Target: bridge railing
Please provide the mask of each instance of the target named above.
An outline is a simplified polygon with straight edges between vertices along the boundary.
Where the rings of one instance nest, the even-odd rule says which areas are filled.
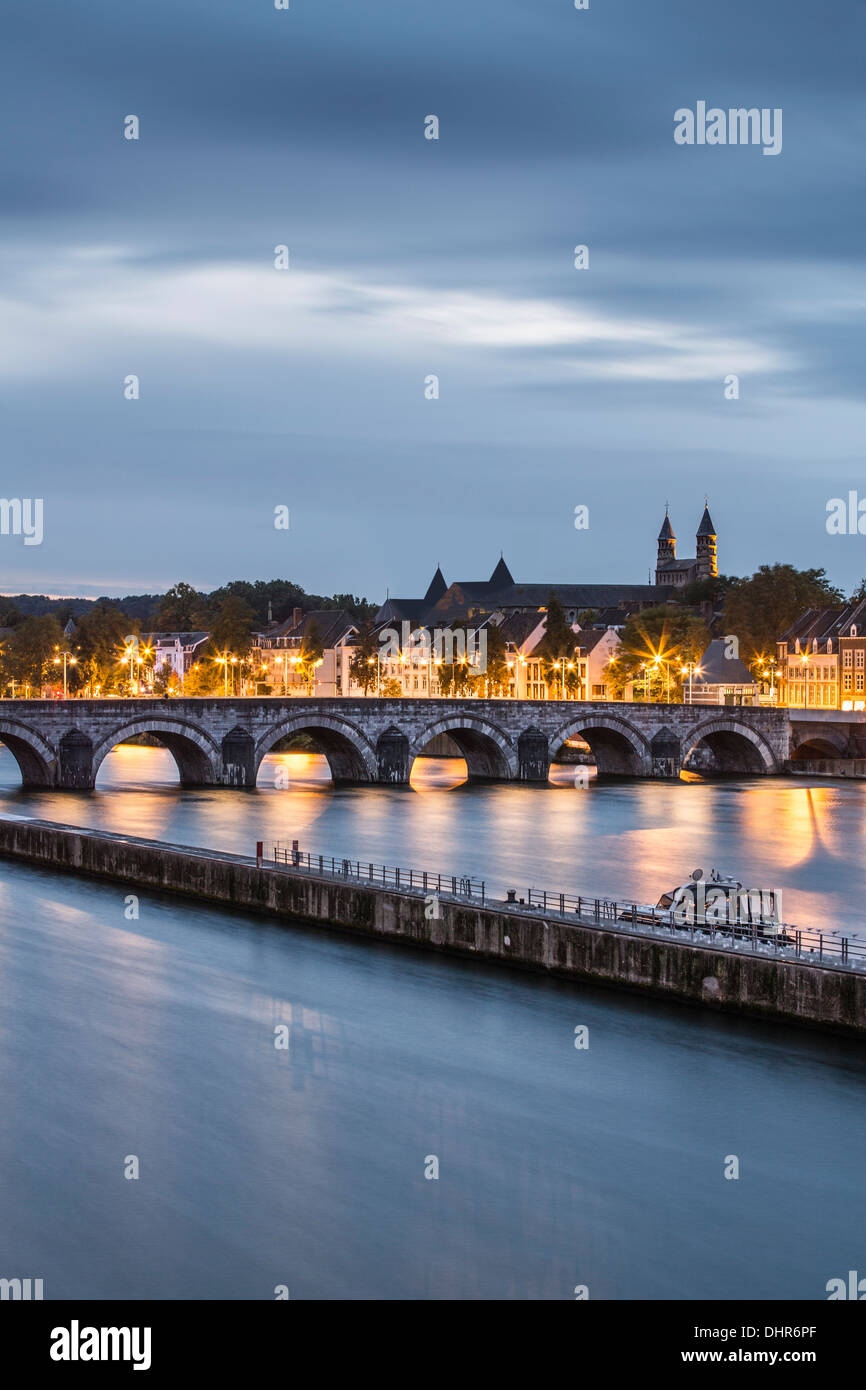
[[[382,886],[465,899],[484,905],[488,902],[485,881],[468,875],[458,875],[435,871],[384,865],[356,858],[349,858],[310,851],[301,850],[297,842],[274,842],[272,852],[272,860],[276,867],[285,867]]]

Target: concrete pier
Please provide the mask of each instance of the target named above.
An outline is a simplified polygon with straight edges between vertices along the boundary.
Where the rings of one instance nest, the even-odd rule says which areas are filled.
[[[165,891],[242,910],[262,912],[290,923],[302,921],[427,949],[544,972],[565,979],[613,986],[726,1011],[866,1036],[866,972],[759,956],[646,935],[613,925],[598,927],[493,903],[483,906],[442,895],[434,904],[421,892],[267,865],[258,868],[254,859],[31,820],[0,819],[0,855],[41,867],[81,873],[141,889]]]

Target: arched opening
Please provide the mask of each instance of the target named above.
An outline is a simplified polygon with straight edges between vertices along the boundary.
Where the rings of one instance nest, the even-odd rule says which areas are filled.
[[[256,785],[264,789],[285,789],[291,786],[321,786],[369,782],[376,779],[376,755],[366,739],[356,730],[335,720],[310,722],[300,718],[277,727],[262,739],[256,749]]]
[[[459,759],[465,766],[465,777],[441,775],[439,779],[444,786],[456,786],[465,781],[478,782],[509,780],[517,775],[517,761],[514,751],[501,731],[479,719],[457,716],[453,719],[443,719],[424,731],[415,741],[410,751],[410,780],[417,784],[424,776],[424,760],[431,756],[430,750],[452,747],[458,756],[452,756],[453,773],[460,772]],[[448,744],[442,745],[443,736],[447,737]]]
[[[549,781],[557,786],[588,785],[589,781],[597,779],[598,771],[595,754],[587,741],[579,735],[574,735],[563,742],[554,750],[549,769]]]
[[[217,769],[220,764],[220,751],[200,730],[159,721],[139,721],[129,727],[117,730],[95,749],[93,755],[94,785],[113,787],[152,785],[204,786],[218,784]]]
[[[5,723],[0,723],[0,740],[5,751],[0,756],[0,783],[11,788],[19,781],[24,788],[49,787],[54,785],[55,758],[49,746],[37,736]]]
[[[762,747],[755,736],[743,731],[723,728],[711,728],[693,738],[683,759],[682,772],[686,776],[697,774],[702,777],[711,776],[736,776],[763,774],[773,771],[772,758]]]
[[[829,737],[811,736],[800,743],[792,750],[791,757],[792,761],[807,761],[831,759],[836,759],[845,756],[845,747],[839,748]]]
[[[566,780],[574,780],[575,768],[584,768],[589,775],[595,774],[599,777],[635,777],[647,774],[651,771],[650,753],[642,737],[623,720],[615,720],[613,716],[601,722],[573,725],[551,740],[553,759],[552,781],[563,781],[563,768],[567,769]]]
[[[456,741],[447,732],[436,735],[417,753],[411,766],[410,783],[418,791],[448,790],[467,783],[469,778],[469,772],[465,755]]]

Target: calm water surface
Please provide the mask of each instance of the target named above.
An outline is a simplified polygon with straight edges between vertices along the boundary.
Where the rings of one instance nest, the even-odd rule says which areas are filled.
[[[275,1284],[288,1284],[292,1298],[569,1298],[579,1282],[596,1298],[824,1298],[827,1279],[863,1265],[866,1048],[850,1042],[572,986],[142,894],[139,920],[126,921],[121,889],[0,862],[0,1276],[44,1277],[46,1297],[272,1298]],[[257,793],[179,791],[169,753],[125,746],[108,757],[95,794],[22,793],[10,754],[0,753],[0,810],[249,853],[256,839],[299,839],[304,847],[484,875],[492,885],[581,887],[653,897],[697,866],[717,866],[761,886],[783,887],[786,917],[827,925],[863,912],[863,790],[856,784],[783,781],[575,786],[566,768],[554,788],[456,787],[454,763],[427,761],[412,790],[331,788],[320,760],[293,754],[269,758]],[[740,1181],[724,1180],[725,1156],[740,1157]],[[139,1157],[140,1180],[123,1180],[124,1158]],[[290,1027],[289,1051],[273,1048],[276,1025]],[[438,1156],[440,1180],[424,1180],[425,1156]],[[572,1045],[578,1024],[589,1026],[589,1050]]]

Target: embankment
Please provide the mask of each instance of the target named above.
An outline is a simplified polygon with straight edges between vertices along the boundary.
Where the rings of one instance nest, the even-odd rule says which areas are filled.
[[[32,820],[0,819],[0,855],[43,867],[81,873],[142,889],[161,890],[246,911],[262,912],[288,921],[298,920],[460,956],[546,972],[561,978],[622,988],[723,1010],[866,1037],[866,972],[753,955],[553,917],[492,902],[484,906],[444,896],[433,902],[420,891],[380,887],[368,882],[256,864],[256,860]]]

